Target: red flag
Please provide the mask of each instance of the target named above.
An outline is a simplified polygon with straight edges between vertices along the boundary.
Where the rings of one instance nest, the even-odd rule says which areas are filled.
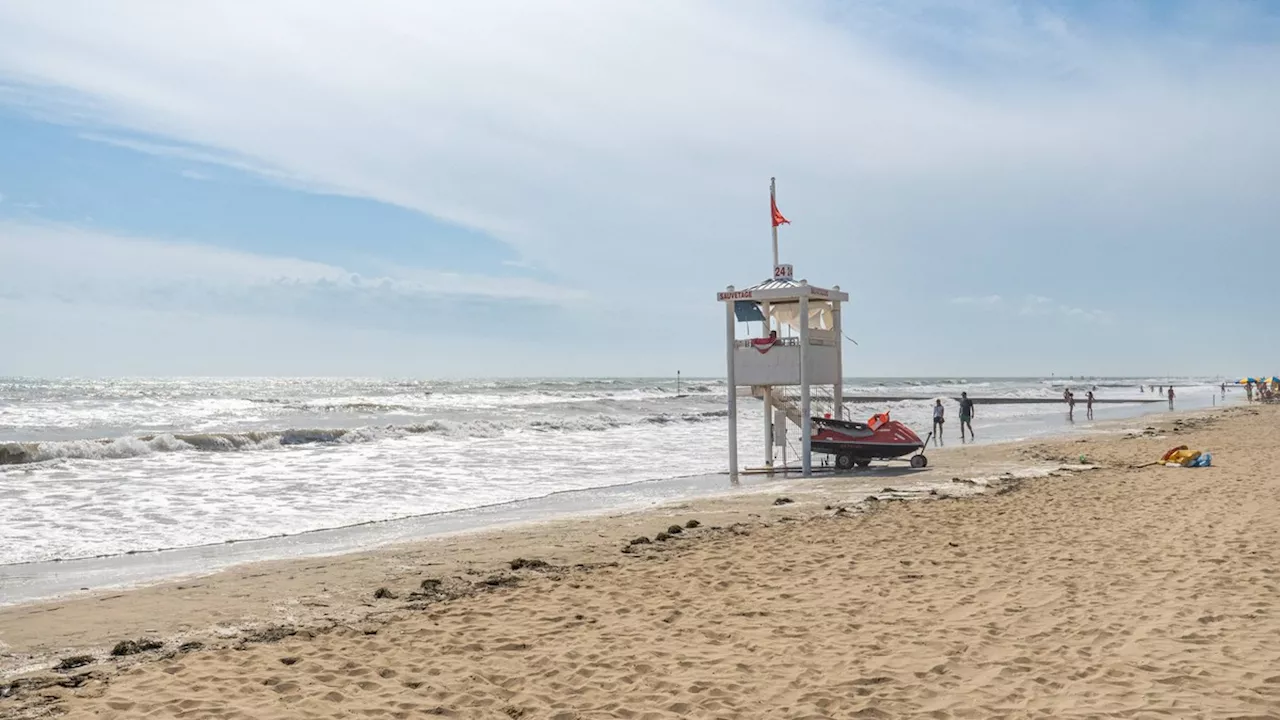
[[[789,221],[781,214],[776,205],[776,200],[771,197],[772,221],[774,228],[782,224],[789,224]]]

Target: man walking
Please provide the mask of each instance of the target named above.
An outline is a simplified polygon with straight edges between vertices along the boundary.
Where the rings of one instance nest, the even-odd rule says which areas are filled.
[[[973,416],[974,404],[972,400],[968,398],[967,392],[963,392],[959,404],[959,422],[961,430],[961,438],[963,443],[965,439],[965,429],[968,428],[970,441],[974,439],[973,430],[971,424],[971,420]]]

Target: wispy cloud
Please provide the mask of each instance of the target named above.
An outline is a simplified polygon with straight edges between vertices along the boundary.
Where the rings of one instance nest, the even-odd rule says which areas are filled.
[[[1029,295],[1024,298],[1023,303],[1019,312],[1023,315],[1030,315],[1045,314],[1049,312],[1053,309],[1054,303],[1051,298],[1038,295]]]
[[[293,258],[262,255],[192,243],[121,236],[60,225],[0,222],[0,251],[7,261],[24,270],[5,283],[15,292],[31,296],[65,296],[89,303],[128,298],[143,304],[160,293],[171,299],[221,297],[277,297],[282,293],[315,292],[339,293],[353,298],[374,297],[427,301],[436,298],[505,301],[555,306],[583,299],[583,292],[526,278],[504,278],[443,272],[419,268],[386,268],[386,273],[368,278],[337,266]]]
[[[963,296],[952,298],[947,302],[954,305],[991,311],[1000,315],[1008,315],[1012,313],[1017,316],[1030,317],[1058,317],[1066,319],[1097,323],[1109,323],[1112,315],[1106,311],[1081,308],[1058,302],[1049,297],[1033,294],[1027,295],[1019,301],[1007,302],[1002,295],[994,294],[984,296]]]
[[[1053,315],[1081,321],[1105,324],[1111,322],[1111,313],[1101,310],[1081,308],[1057,302],[1048,297],[1037,295],[1027,295],[1024,300],[1018,314],[1025,316],[1040,316]]]
[[[287,174],[250,161],[226,152],[220,152],[202,148],[170,144],[132,138],[121,137],[95,132],[84,132],[79,134],[82,139],[152,155],[214,165],[219,165],[259,175],[281,179],[288,179]]]

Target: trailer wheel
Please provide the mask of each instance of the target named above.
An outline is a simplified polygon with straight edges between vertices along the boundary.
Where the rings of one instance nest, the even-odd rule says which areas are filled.
[[[852,468],[855,462],[853,456],[847,453],[841,453],[836,456],[835,464],[838,470],[848,470]]]
[[[910,457],[910,464],[912,468],[925,468],[928,464],[927,457],[921,454]]]

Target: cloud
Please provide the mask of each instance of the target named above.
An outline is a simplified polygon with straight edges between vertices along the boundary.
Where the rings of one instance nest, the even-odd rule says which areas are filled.
[[[206,181],[211,179],[211,176],[205,173],[195,170],[189,169],[185,169],[179,174],[185,178],[197,181]]]
[[[1025,316],[1040,316],[1053,315],[1081,321],[1106,324],[1111,322],[1111,313],[1102,310],[1086,309],[1056,302],[1051,298],[1038,295],[1029,295],[1024,298],[1019,314]]]
[[[1000,287],[1001,280],[1057,268],[1063,257],[1107,257],[1076,284],[1052,277],[1039,291],[1056,298],[1087,297],[1101,307],[1121,307],[1134,268],[1156,257],[1196,257],[1209,236],[1222,256],[1243,256],[1280,232],[1272,190],[1280,184],[1280,98],[1273,79],[1280,71],[1276,18],[1258,3],[979,3],[927,0],[897,3],[741,0],[614,2],[483,0],[465,3],[311,0],[183,5],[156,0],[111,4],[69,0],[65,3],[0,3],[0,104],[75,128],[95,140],[185,165],[230,167],[295,189],[367,198],[420,212],[496,239],[557,284],[542,285],[388,269],[373,280],[193,282],[243,299],[248,286],[260,306],[277,308],[321,295],[336,304],[387,302],[405,317],[462,286],[490,303],[534,303],[557,309],[576,301],[570,287],[603,299],[595,341],[630,359],[651,351],[655,333],[686,332],[688,357],[717,372],[716,289],[763,279],[770,270],[769,231],[763,220],[768,177],[778,176],[780,209],[793,221],[780,232],[781,257],[814,283],[856,285],[862,299],[893,298],[920,317],[938,297],[919,291],[963,274],[967,287]],[[915,347],[899,333],[900,314],[868,313],[856,320],[867,362],[889,370],[962,329],[932,325]],[[1205,311],[1205,302],[1250,305],[1224,278],[1198,280],[1196,300],[1180,291],[1190,264],[1174,263],[1150,302],[1162,312]],[[996,303],[959,303],[985,310],[963,333],[998,338],[1026,304],[1018,288]],[[1072,300],[1047,304],[1043,316],[1105,323],[1110,315]],[[1114,333],[1133,356],[1148,352],[1150,336]],[[1046,359],[1018,349],[1002,360],[1042,368]],[[76,276],[89,286],[107,281],[86,270]],[[664,346],[659,363],[682,351]]]
[[[384,274],[366,278],[338,266],[294,258],[262,255],[184,242],[122,236],[61,225],[0,221],[0,254],[7,266],[22,268],[22,272],[10,274],[6,284],[12,294],[29,297],[58,297],[80,302],[120,302],[140,305],[182,303],[201,305],[237,302],[267,310],[273,303],[287,299],[296,302],[316,293],[357,302],[373,300],[390,303],[428,303],[442,299],[464,302],[504,302],[555,307],[584,299],[584,292],[527,278],[500,278],[405,267],[387,267]]]
[[[780,175],[784,206],[794,223],[782,240],[786,257],[838,267],[860,261],[905,260],[910,243],[818,244],[857,227],[868,236],[917,242],[956,218],[1001,216],[1024,222],[1045,213],[1141,221],[1189,199],[1245,205],[1258,218],[1270,209],[1264,188],[1276,185],[1280,141],[1266,120],[1280,113],[1275,93],[1259,92],[1280,67],[1275,46],[1228,44],[1226,31],[1259,23],[1251,12],[1221,18],[1188,59],[1180,35],[1115,36],[1061,12],[935,1],[909,5],[702,1],[636,3],[526,2],[424,3],[396,0],[357,4],[291,1],[192,7],[143,0],[126,5],[13,3],[0,7],[0,75],[39,96],[45,112],[108,125],[96,138],[145,152],[225,164],[313,190],[378,199],[491,234],[537,265],[597,288],[664,289],[689,295],[760,270],[751,253],[768,247],[759,223],[764,178]],[[160,139],[121,139],[113,129]]]
[[[1048,297],[1032,294],[1024,297],[1017,311],[1019,316],[1057,316],[1068,319],[1099,323],[1110,323],[1111,314],[1100,310],[1089,310],[1059,303]],[[1008,312],[1002,295],[992,294],[984,296],[963,296],[952,298],[947,302],[953,305],[998,311],[1002,313]]]
[[[1111,313],[1101,310],[1092,310],[1075,307],[1065,306],[1059,306],[1058,311],[1062,314],[1069,318],[1082,320],[1082,321],[1101,324],[1110,324],[1112,320]]]
[[[991,307],[998,305],[1003,301],[1000,295],[989,295],[980,297],[963,296],[952,298],[949,302],[956,305],[965,305]]]
[[[1028,295],[1024,299],[1020,312],[1023,315],[1031,315],[1044,314],[1049,312],[1053,309],[1054,303],[1052,299],[1047,297],[1036,295]]]
[[[288,183],[294,179],[288,174],[228,153],[205,149],[116,136],[93,132],[81,132],[79,138],[154,156],[183,160],[226,167]],[[200,174],[196,171],[184,171],[184,177],[189,172]]]
[[[1109,323],[1112,315],[1105,311],[1080,308],[1057,302],[1049,297],[1033,294],[1024,297],[1017,307],[1017,315],[1042,317],[1047,316],[1056,316],[1076,320],[1101,323]],[[952,298],[947,302],[953,305],[993,310],[1005,313],[1011,310],[1001,295],[992,294],[984,296],[963,296]]]

